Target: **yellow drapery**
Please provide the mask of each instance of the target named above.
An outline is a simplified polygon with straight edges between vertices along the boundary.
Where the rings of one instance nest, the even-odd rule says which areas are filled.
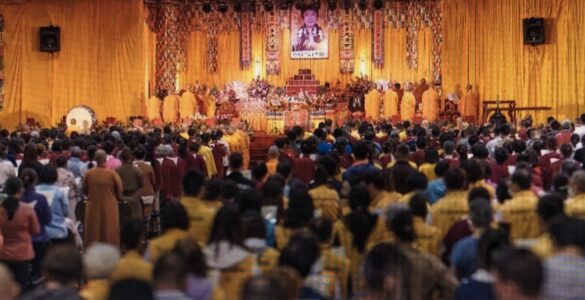
[[[20,122],[24,123],[27,118],[34,118],[45,126],[55,125],[73,107],[80,104],[86,104],[95,110],[99,121],[111,116],[123,120],[132,115],[144,114],[145,75],[145,61],[147,60],[144,41],[145,32],[144,11],[141,0],[54,0],[48,1],[36,0],[0,1],[0,10],[5,18],[5,61],[6,65],[5,92],[5,106],[0,116],[2,126],[12,128]],[[61,26],[61,51],[55,54],[39,52],[39,27],[50,25]]]
[[[85,104],[94,108],[100,121],[110,116],[125,120],[129,115],[144,114],[143,102],[148,80],[154,83],[155,36],[145,28],[145,12],[141,0],[13,0],[0,2],[0,11],[5,19],[5,108],[0,114],[1,125],[10,128],[32,116],[46,125],[53,125],[75,105]],[[519,106],[553,106],[552,115],[561,118],[577,116],[585,107],[585,39],[585,1],[569,0],[488,0],[484,1],[444,0],[442,65],[444,92],[452,92],[458,83],[463,88],[467,82],[477,86],[481,100],[515,99]],[[286,30],[282,33],[281,54],[281,75],[267,77],[273,84],[282,85],[301,68],[310,68],[321,82],[330,81],[333,85],[339,78],[343,84],[362,71],[374,79],[417,80],[422,77],[431,78],[432,38],[430,28],[419,33],[419,70],[409,70],[406,64],[406,31],[387,27],[385,34],[385,68],[376,70],[371,63],[371,30],[355,30],[355,71],[353,75],[339,74],[339,32],[330,32],[330,58],[322,60],[290,60],[290,33]],[[235,80],[248,81],[253,77],[257,64],[264,77],[265,43],[262,32],[253,32],[252,63],[249,70],[240,71],[239,54],[239,33],[218,36],[219,71],[213,75],[206,72],[206,35],[201,32],[191,32],[188,44],[188,62],[180,81],[184,83],[198,82],[219,85]],[[546,18],[547,44],[536,47],[524,46],[522,38],[522,19],[534,16]],[[38,27],[50,24],[61,26],[61,52],[54,54],[38,52]],[[542,113],[537,116],[541,122],[548,114]]]

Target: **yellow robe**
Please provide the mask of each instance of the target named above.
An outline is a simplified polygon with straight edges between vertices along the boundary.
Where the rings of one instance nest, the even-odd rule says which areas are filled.
[[[176,95],[170,95],[166,97],[165,98],[163,102],[163,116],[164,122],[171,123],[177,122],[179,97]]]
[[[402,99],[400,111],[401,118],[403,121],[406,120],[412,120],[414,116],[415,112],[415,108],[416,102],[414,94],[411,92],[405,92],[405,93]]]
[[[350,260],[347,258],[336,254],[332,251],[328,245],[323,245],[321,248],[321,258],[323,262],[323,266],[324,270],[334,273],[340,286],[342,294],[342,299],[347,299],[347,285],[349,276],[350,268]]]
[[[538,198],[531,190],[517,192],[513,195],[512,199],[505,202],[500,208],[504,221],[509,222],[511,226],[511,240],[516,241],[526,239],[536,239],[541,233],[538,223],[537,208]]]
[[[395,115],[398,115],[398,94],[394,91],[390,89],[384,93],[383,98],[383,103],[384,117],[389,118],[390,118]]]
[[[153,268],[152,264],[146,261],[137,251],[131,250],[126,253],[120,260],[111,276],[112,283],[114,282],[126,279],[135,279],[142,280],[148,282],[152,282],[152,272]]]
[[[319,211],[321,214],[321,216],[329,220],[333,223],[341,216],[341,211],[339,195],[334,189],[330,188],[326,185],[321,185],[312,189],[308,192],[314,204],[315,212]]]
[[[422,115],[423,119],[430,120],[428,121],[432,122],[436,121],[438,114],[440,110],[439,94],[434,88],[430,88],[422,94]]]
[[[170,252],[178,241],[184,239],[189,238],[189,232],[178,229],[169,229],[162,235],[150,241],[148,247],[148,251],[150,258],[150,262],[156,262],[156,260],[166,253]]]
[[[154,96],[153,96],[148,99],[147,104],[146,110],[147,118],[150,121],[161,118],[161,101],[158,97]]]
[[[436,174],[434,170],[435,170],[436,164],[424,163],[418,168],[419,172],[420,172],[424,174],[429,182],[436,179]]]
[[[180,103],[179,108],[180,119],[182,120],[186,118],[190,118],[193,115],[196,110],[196,102],[195,95],[189,91],[185,91],[187,92],[184,92],[180,99]]]
[[[248,169],[250,160],[250,150],[249,152],[250,140],[248,134],[242,130],[237,129],[236,134],[238,137],[241,143],[242,147],[241,151],[243,158],[243,169]]]
[[[416,239],[414,245],[415,248],[432,255],[439,255],[439,246],[442,238],[441,233],[439,229],[426,223],[421,217],[414,217],[413,221],[416,234]]]
[[[376,213],[384,215],[389,207],[394,204],[399,202],[398,201],[402,196],[401,194],[394,192],[390,192],[384,191],[373,198],[370,204],[369,211],[372,213]]]
[[[189,235],[192,238],[201,246],[207,245],[216,213],[217,213],[217,209],[206,205],[201,199],[193,197],[185,196],[181,198],[180,203],[186,210],[190,220]]]
[[[443,235],[447,232],[452,225],[467,215],[469,210],[468,206],[467,191],[452,191],[449,192],[431,207],[431,212],[433,225],[439,229]]]
[[[79,294],[83,299],[88,300],[103,300],[107,299],[109,293],[110,287],[110,280],[106,279],[97,279],[93,280],[89,280],[86,285]]]
[[[460,100],[458,105],[459,111],[463,117],[476,117],[478,113],[478,102],[476,94],[473,92],[467,92]]]
[[[540,259],[545,260],[551,256],[552,256],[554,245],[553,247],[553,242],[551,237],[549,233],[545,233],[538,238],[537,238],[531,249]]]
[[[214,157],[212,151],[209,147],[205,145],[201,145],[200,149],[198,153],[203,156],[204,159],[206,164],[208,176],[210,178],[217,174],[217,169],[215,163]]]
[[[365,117],[373,120],[376,121],[379,119],[380,115],[380,106],[381,96],[380,92],[376,89],[375,89],[371,91],[365,96]]]
[[[569,216],[581,219],[581,220],[585,220],[585,194],[580,194],[568,200],[567,201],[565,205],[565,210],[568,216]]]
[[[209,117],[213,117],[215,116],[216,108],[216,103],[214,99],[211,95],[205,94],[202,98],[205,104],[206,112],[206,116]]]

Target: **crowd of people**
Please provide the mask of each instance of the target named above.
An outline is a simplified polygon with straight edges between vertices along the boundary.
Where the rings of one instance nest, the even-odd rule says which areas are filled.
[[[452,126],[424,121],[420,124],[351,120],[338,128],[328,119],[310,133],[297,125],[267,149],[267,161],[250,161],[248,135],[229,126],[192,128],[184,132],[167,127],[143,133],[114,127],[98,132],[68,135],[56,129],[45,129],[38,132],[0,131],[0,183],[3,192],[0,213],[0,298],[13,299],[373,299],[585,299],[585,114],[575,121],[550,119],[538,126],[528,118],[517,127],[511,124],[460,124]]]

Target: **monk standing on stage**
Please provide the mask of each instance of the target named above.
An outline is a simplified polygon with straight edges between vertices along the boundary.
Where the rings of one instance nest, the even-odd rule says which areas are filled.
[[[406,92],[405,92],[401,102],[400,111],[401,119],[404,120],[412,120],[414,117],[415,111],[416,99],[413,93],[412,89],[412,85],[413,84],[409,83],[406,86]]]
[[[383,99],[383,113],[384,117],[391,120],[392,116],[397,115],[398,115],[398,109],[399,97],[397,93],[392,89],[388,88],[384,93],[382,97]]]
[[[416,103],[420,105],[421,102],[422,104],[422,97],[425,91],[426,91],[429,89],[429,85],[427,84],[426,79],[422,78],[420,81],[419,85],[415,88],[414,93],[413,91],[416,101]]]
[[[182,121],[185,119],[191,118],[194,113],[196,110],[196,100],[195,95],[191,92],[189,88],[181,95],[179,106],[179,110],[180,120]]]
[[[170,123],[174,123],[177,121],[178,111],[179,98],[176,94],[171,94],[166,97],[165,98],[163,104],[163,116],[164,122]]]
[[[147,100],[146,110],[146,113],[148,121],[153,121],[156,119],[160,119],[161,117],[161,99],[159,98],[155,95],[154,95]]]
[[[84,242],[86,246],[90,246],[94,242],[101,242],[111,244],[116,246],[120,246],[120,231],[118,202],[121,198],[123,187],[122,182],[118,174],[114,171],[110,170],[105,167],[107,156],[103,150],[98,150],[95,154],[95,160],[98,166],[88,171],[84,177],[83,186],[84,193],[88,196],[85,213],[85,235]]]
[[[380,116],[381,96],[382,96],[379,90],[380,89],[372,89],[365,97],[365,113],[366,119],[376,121],[378,120]]]
[[[241,151],[243,158],[243,170],[248,169],[250,161],[250,139],[248,134],[242,129],[243,127],[243,123],[241,123],[235,133],[238,137],[242,146],[242,153]]]
[[[438,114],[440,110],[440,98],[438,90],[437,92],[438,83],[436,83],[423,93],[422,98],[422,114],[423,120],[427,120],[430,122],[436,122]]]
[[[478,114],[479,100],[477,94],[473,90],[472,85],[468,84],[466,88],[466,92],[459,102],[458,107],[459,107],[459,111],[464,121],[475,121]]]

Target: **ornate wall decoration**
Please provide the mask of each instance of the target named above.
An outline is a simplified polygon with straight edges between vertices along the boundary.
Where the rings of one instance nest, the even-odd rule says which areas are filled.
[[[4,27],[4,19],[2,15],[0,13],[0,111],[3,110],[4,104],[4,82],[5,78],[4,73],[5,66],[4,45],[4,39],[3,35]]]
[[[376,10],[373,14],[372,39],[372,57],[373,63],[376,68],[383,68],[384,64],[384,18],[382,10]]]
[[[184,62],[184,48],[182,36],[179,31],[180,10],[179,6],[173,5],[159,6],[156,16],[156,31],[157,35],[156,48],[156,92],[166,91],[168,92],[175,91],[176,87],[177,65]]]
[[[251,47],[252,39],[252,29],[251,20],[249,12],[241,13],[240,34],[240,57],[241,61],[240,61],[242,69],[247,69],[250,67],[252,59],[252,51]]]
[[[354,36],[352,20],[352,14],[348,11],[343,11],[340,16],[340,72],[343,74],[349,73],[353,73],[354,69]]]
[[[441,56],[443,40],[442,25],[443,12],[441,3],[436,3],[436,5],[432,11],[431,15],[432,31],[432,50],[433,78],[434,82],[438,83],[442,83],[442,77],[441,62],[442,64]]]
[[[267,75],[275,75],[280,73],[280,42],[281,44],[279,19],[277,15],[273,12],[266,14],[266,71]]]

